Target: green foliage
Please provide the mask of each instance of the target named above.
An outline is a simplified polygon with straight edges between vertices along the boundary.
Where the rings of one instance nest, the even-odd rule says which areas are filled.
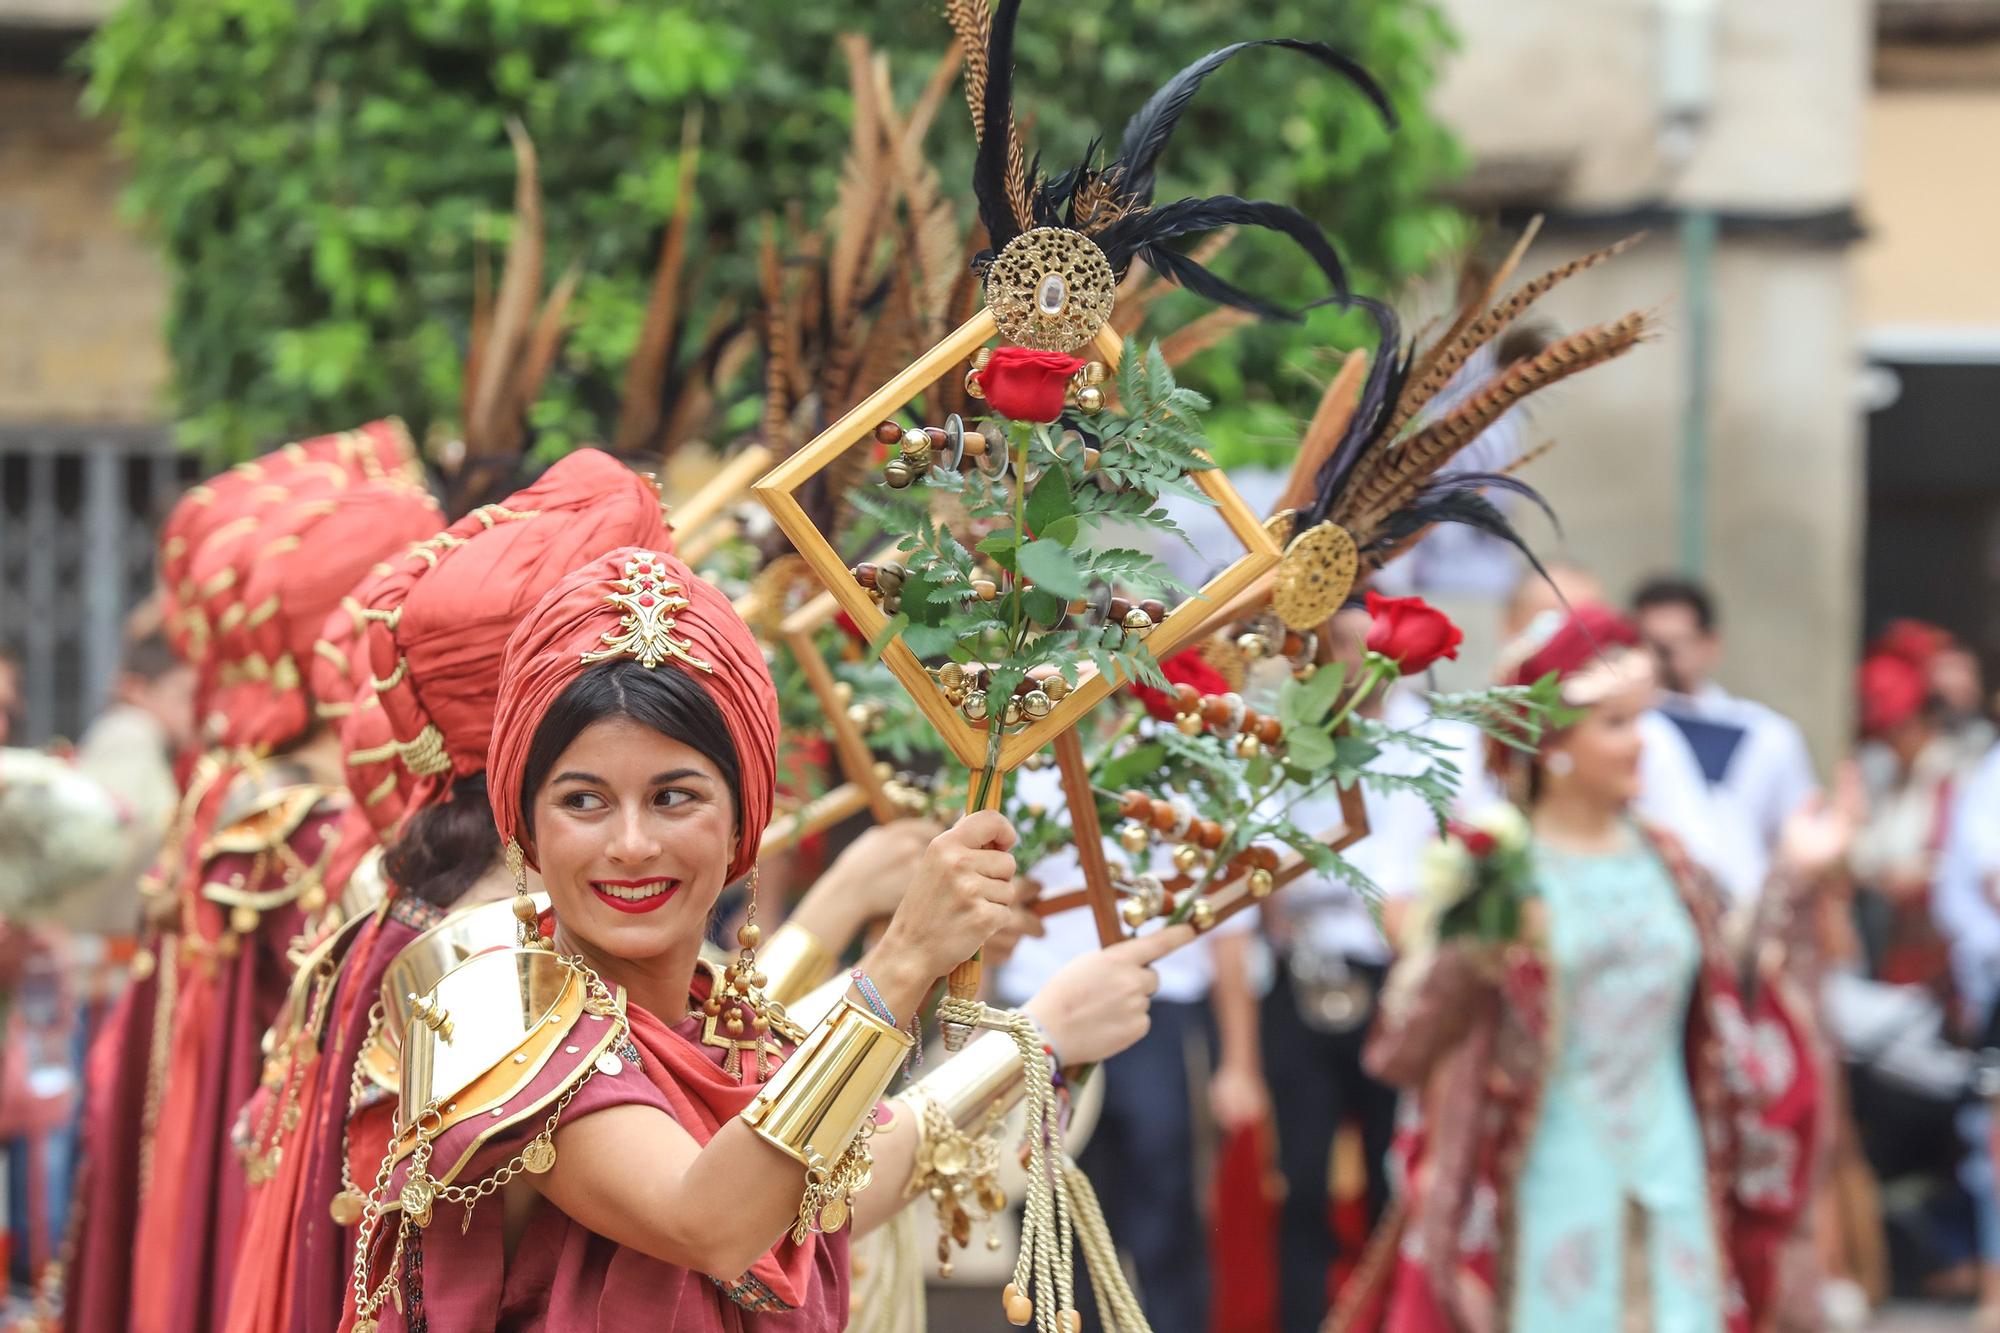
[[[552,272],[581,261],[574,330],[534,420],[545,454],[608,435],[673,187],[682,119],[698,107],[703,119],[695,308],[752,305],[755,224],[768,213],[816,215],[833,200],[850,107],[838,33],[860,30],[891,54],[899,86],[919,84],[950,37],[942,16],[911,5],[777,5],[764,0],[428,0],[123,0],[89,47],[90,105],[114,118],[133,166],[130,207],[153,228],[173,274],[169,330],[176,412],[185,443],[242,455],[289,437],[397,411],[421,434],[455,425],[476,258],[503,250],[515,174],[503,124],[519,115],[540,149]],[[1162,191],[1233,191],[1296,203],[1329,226],[1367,289],[1422,267],[1454,234],[1451,214],[1427,193],[1456,162],[1451,142],[1421,106],[1446,34],[1430,0],[1286,0],[1258,7],[1110,0],[1095,6],[1030,5],[1022,23],[1018,88],[1047,163],[1071,161],[1095,135],[1112,137],[1153,86],[1179,64],[1231,39],[1279,33],[1321,37],[1359,56],[1388,86],[1404,120],[1392,139],[1353,93],[1286,52],[1254,52],[1216,76],[1191,108],[1166,159]],[[1212,425],[1224,464],[1294,437],[1337,318],[1322,311],[1308,325],[1246,330],[1188,373],[1226,404]],[[1247,236],[1220,267],[1255,290],[1309,296],[1303,264],[1281,245]],[[931,137],[945,183],[963,196],[969,174],[970,126],[954,108]],[[1179,294],[1162,306],[1168,328],[1200,307]]]

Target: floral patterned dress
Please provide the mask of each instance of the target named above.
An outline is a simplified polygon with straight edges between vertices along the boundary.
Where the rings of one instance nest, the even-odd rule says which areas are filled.
[[[1644,1329],[1651,1333],[1721,1333],[1722,1297],[1702,1135],[1687,1075],[1684,1032],[1701,951],[1696,928],[1661,861],[1634,831],[1626,850],[1582,856],[1535,844],[1538,889],[1546,902],[1556,1044],[1538,1119],[1517,1185],[1515,1215],[1519,1220],[1511,1327],[1543,1333]]]

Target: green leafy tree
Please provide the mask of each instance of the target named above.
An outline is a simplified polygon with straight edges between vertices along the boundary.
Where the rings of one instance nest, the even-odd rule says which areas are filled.
[[[609,432],[625,362],[637,340],[658,237],[671,209],[684,118],[701,114],[699,303],[714,318],[754,302],[754,229],[766,214],[817,214],[834,196],[850,98],[837,35],[859,30],[891,55],[899,83],[920,82],[949,41],[948,25],[926,5],[782,5],[763,0],[311,0],[124,0],[89,46],[90,106],[114,118],[133,169],[130,206],[153,230],[170,266],[174,411],[186,444],[238,456],[295,435],[395,411],[422,433],[455,426],[476,266],[504,248],[514,171],[504,123],[518,115],[540,148],[552,270],[581,262],[573,331],[535,419],[541,449],[552,453]],[[1111,134],[1175,65],[1229,40],[1278,32],[1323,38],[1359,56],[1391,90],[1404,126],[1391,138],[1354,93],[1279,53],[1259,53],[1217,76],[1182,125],[1165,188],[1228,190],[1295,202],[1326,223],[1371,288],[1419,268],[1455,237],[1451,215],[1429,192],[1455,160],[1449,139],[1422,107],[1446,33],[1429,0],[1289,0],[1253,8],[1179,0],[1111,0],[1095,6],[1030,5],[1022,27],[1019,88],[1049,162],[1079,154],[1094,134]],[[1289,437],[1335,324],[1324,312],[1306,326],[1251,330],[1189,371],[1221,404],[1210,425],[1225,461]],[[1264,291],[1297,290],[1304,278],[1294,258],[1249,237],[1224,267]],[[971,129],[954,116],[931,139],[947,182],[968,179]],[[745,402],[724,428],[755,421]]]

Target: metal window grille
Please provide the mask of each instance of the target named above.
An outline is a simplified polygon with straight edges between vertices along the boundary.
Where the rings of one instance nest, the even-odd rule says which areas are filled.
[[[196,474],[198,457],[174,450],[166,431],[157,428],[0,426],[0,639],[20,657],[23,703],[13,743],[34,745],[56,737],[77,737],[109,695],[121,657],[125,616],[153,589],[156,529],[174,500]]]

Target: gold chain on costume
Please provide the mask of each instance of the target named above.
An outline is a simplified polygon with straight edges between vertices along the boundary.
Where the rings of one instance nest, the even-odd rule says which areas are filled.
[[[329,957],[316,963],[309,1014],[286,1040],[280,1081],[274,1097],[266,1104],[262,1125],[253,1131],[240,1153],[247,1179],[254,1186],[270,1180],[282,1158],[284,1140],[296,1130],[301,1120],[305,1060],[322,1028],[333,989],[332,980],[336,967]]]
[[[1020,1012],[991,1009],[980,1001],[946,996],[937,1009],[939,1021],[1003,1031],[1013,1040],[1025,1073],[1027,1112],[1025,1153],[1028,1179],[1016,1269],[1002,1296],[1008,1320],[1020,1326],[1033,1320],[1039,1333],[1078,1333],[1082,1319],[1073,1306],[1075,1232],[1082,1229],[1084,1254],[1097,1295],[1100,1317],[1109,1333],[1150,1333],[1150,1328],[1120,1269],[1095,1193],[1064,1151],[1051,1057],[1033,1020]]]
[[[139,1189],[142,1200],[150,1186],[155,1136],[164,1098],[165,1084],[171,1056],[172,1016],[175,1010],[179,971],[178,950],[171,946],[170,937],[165,938],[157,962],[157,984],[142,1111],[139,1159]]]
[[[902,1099],[916,1103],[922,1135],[908,1193],[926,1192],[936,1209],[939,1234],[937,1248],[939,1276],[948,1278],[953,1274],[952,1246],[969,1247],[973,1224],[988,1222],[1009,1203],[997,1180],[1001,1156],[995,1131],[1004,1109],[997,1103],[987,1109],[972,1133],[961,1130],[941,1103],[915,1084]],[[987,1248],[999,1249],[999,1237],[988,1234]]]
[[[332,1219],[342,1227],[354,1225],[361,1217],[367,1199],[352,1179],[350,1162],[352,1125],[359,1109],[361,1094],[367,1078],[365,1067],[365,1055],[377,1040],[385,1015],[384,1003],[378,999],[369,1011],[367,1032],[357,1048],[351,1070],[346,1116],[342,1125],[339,1167],[342,1188],[330,1205]]]
[[[600,1068],[594,1061],[555,1101],[540,1131],[508,1162],[471,1185],[443,1184],[428,1174],[434,1139],[442,1130],[439,1101],[433,1098],[412,1120],[417,1139],[410,1155],[410,1170],[398,1195],[401,1211],[388,1272],[371,1291],[369,1259],[396,1162],[392,1144],[363,1207],[357,1231],[353,1280],[357,1317],[351,1333],[377,1333],[377,1314],[400,1274],[409,1229],[428,1227],[436,1200],[461,1204],[466,1208],[460,1230],[468,1230],[474,1206],[525,1171],[539,1175],[553,1168],[556,1157],[554,1138],[563,1111]],[[561,956],[560,962],[583,976],[588,993],[585,1012],[610,1016],[613,1025],[606,1043],[612,1050],[622,1045],[630,1029],[609,988],[580,956]]]

